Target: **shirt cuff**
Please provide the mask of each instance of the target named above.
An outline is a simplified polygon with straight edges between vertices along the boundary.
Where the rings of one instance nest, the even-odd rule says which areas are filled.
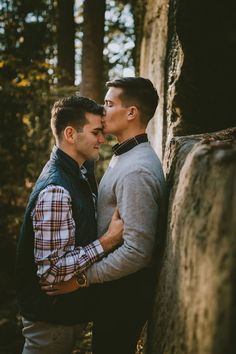
[[[89,259],[93,260],[97,260],[103,257],[105,253],[103,248],[99,240],[95,240],[95,241],[88,245],[84,247],[84,250],[87,255],[88,255]]]

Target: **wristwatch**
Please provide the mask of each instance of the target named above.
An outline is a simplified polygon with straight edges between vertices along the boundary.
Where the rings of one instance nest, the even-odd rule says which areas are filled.
[[[87,287],[87,278],[85,274],[83,273],[77,273],[76,278],[78,285],[80,288]]]

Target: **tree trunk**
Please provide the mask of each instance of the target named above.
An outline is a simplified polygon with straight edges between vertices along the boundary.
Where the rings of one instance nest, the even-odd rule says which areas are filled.
[[[60,85],[74,85],[75,73],[75,34],[74,11],[74,0],[59,0],[58,3],[58,56],[58,66],[61,72]]]
[[[104,28],[105,6],[105,0],[85,0],[84,5],[84,22],[83,41],[82,64],[82,76],[81,89],[80,91],[82,95],[87,96],[99,102],[99,103],[103,102],[104,85],[103,78],[103,49],[104,45],[103,41],[104,37]]]

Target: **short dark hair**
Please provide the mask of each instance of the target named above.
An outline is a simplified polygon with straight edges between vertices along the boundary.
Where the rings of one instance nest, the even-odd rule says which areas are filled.
[[[88,98],[80,96],[75,95],[64,98],[60,99],[54,103],[51,112],[51,125],[52,131],[55,137],[59,139],[64,129],[69,125],[73,126],[75,129],[79,130],[86,124],[86,120],[85,113],[91,113],[99,115],[103,115],[103,107],[92,100]]]
[[[121,88],[123,92],[120,96],[121,100],[124,105],[132,105],[136,106],[140,110],[142,123],[146,125],[149,121],[154,115],[159,99],[157,91],[150,80],[142,77],[124,77],[126,78],[121,78],[106,82],[106,88],[114,87]]]

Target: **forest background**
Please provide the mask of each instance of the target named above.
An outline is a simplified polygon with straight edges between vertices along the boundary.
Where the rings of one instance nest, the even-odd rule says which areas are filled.
[[[134,76],[137,56],[135,43],[138,39],[136,33],[138,23],[133,15],[135,11],[135,1],[75,0],[2,0],[0,4],[0,96],[1,108],[0,131],[0,244],[1,255],[0,260],[0,353],[9,354],[18,353],[22,343],[20,319],[17,308],[14,285],[15,251],[18,234],[28,197],[42,167],[47,160],[53,143],[49,123],[51,106],[57,98],[72,94],[81,94],[93,98],[102,104],[106,81],[115,77]],[[97,175],[100,180],[111,155],[111,140],[108,136],[107,144],[103,146],[100,160],[97,165]]]
[[[236,324],[235,287],[236,244],[235,240],[236,218],[235,206],[236,188],[236,140],[235,115],[236,9],[234,0],[219,1],[211,0],[110,0],[0,0],[0,99],[1,103],[0,156],[1,179],[0,192],[1,201],[0,236],[0,354],[19,354],[22,339],[14,289],[14,265],[16,241],[28,196],[41,168],[48,157],[53,143],[49,127],[50,109],[56,98],[77,92],[93,98],[102,104],[106,80],[117,76],[140,75],[151,79],[158,91],[160,100],[155,116],[148,126],[149,139],[162,161],[167,181],[169,194],[165,241],[159,249],[162,257],[155,257],[161,262],[157,267],[153,312],[148,325],[145,348],[149,354],[165,353],[224,354],[236,353],[235,328]],[[97,174],[101,176],[111,154],[111,140],[103,149],[102,155],[97,167]],[[77,353],[88,353],[90,333],[86,332],[83,342],[84,347],[78,346]]]

